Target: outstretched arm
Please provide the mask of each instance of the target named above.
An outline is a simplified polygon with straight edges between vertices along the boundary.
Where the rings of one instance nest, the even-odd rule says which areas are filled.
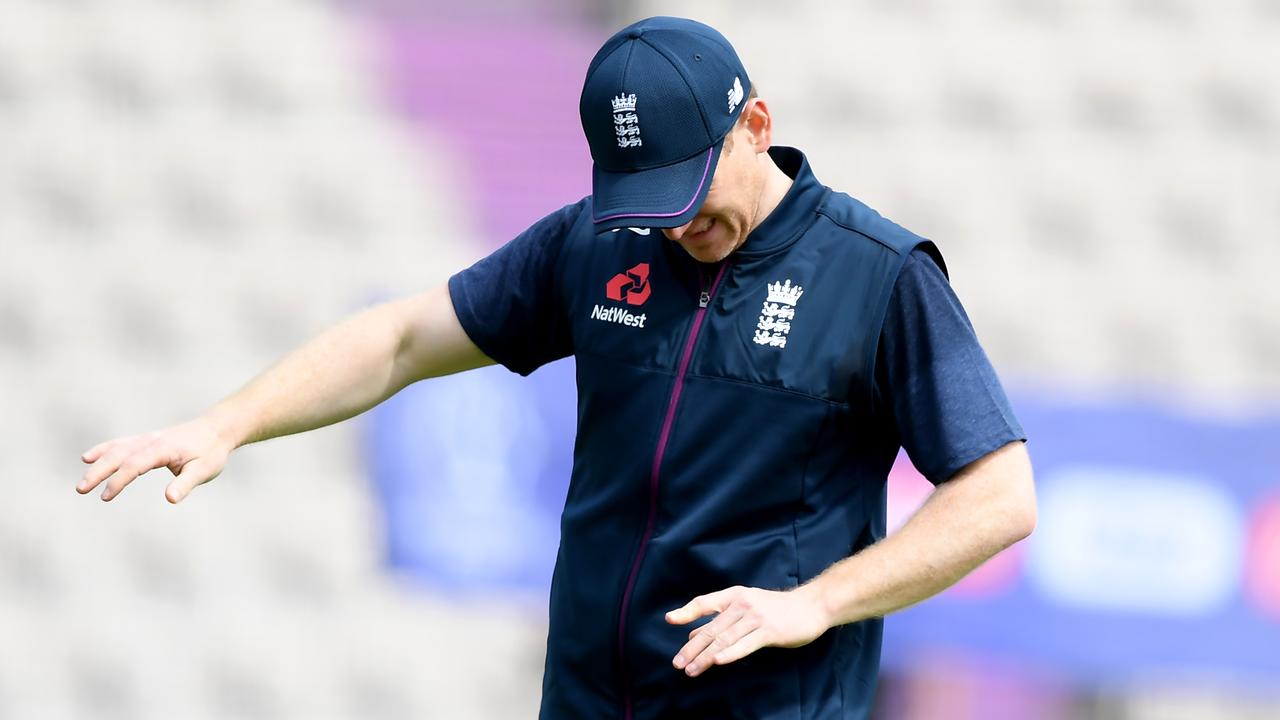
[[[831,627],[889,614],[939,593],[1003,549],[1029,535],[1034,529],[1036,514],[1031,465],[1023,443],[1015,441],[969,465],[949,481],[941,484],[904,526],[884,540],[836,564],[800,588],[783,592],[737,587],[701,596],[666,616],[671,624],[686,624],[706,615],[718,613],[715,619],[690,633],[689,641],[672,660],[675,667],[694,677],[711,666],[733,662],[764,646],[797,647],[810,643]]]
[[[156,432],[111,440],[93,447],[81,456],[90,465],[77,485],[77,492],[88,493],[105,481],[102,500],[111,500],[138,476],[165,466],[176,476],[164,493],[171,503],[178,503],[195,487],[218,476],[232,450],[249,443],[318,428],[349,418],[378,404],[414,381],[479,367],[493,363],[470,340],[457,319],[446,285],[421,294],[373,307],[330,328],[194,420]]]

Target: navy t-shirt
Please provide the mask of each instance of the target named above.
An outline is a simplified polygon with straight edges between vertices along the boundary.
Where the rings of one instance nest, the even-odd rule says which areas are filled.
[[[973,326],[944,274],[927,252],[917,249],[912,252],[897,278],[881,331],[875,376],[880,412],[891,418],[900,442],[919,471],[934,484],[945,481],[968,464],[1013,441],[1026,439],[987,355],[978,342]]]
[[[926,251],[915,249],[898,276],[881,331],[875,376],[878,415],[892,428],[918,470],[934,484],[945,481],[968,464],[1010,442],[1026,439],[1001,385],[960,302],[942,271]],[[547,216],[509,243],[449,280],[450,291],[458,317],[474,343],[490,358],[516,372],[527,375],[539,366],[574,353],[566,319],[558,306],[555,267],[564,236],[580,208],[575,203]]]

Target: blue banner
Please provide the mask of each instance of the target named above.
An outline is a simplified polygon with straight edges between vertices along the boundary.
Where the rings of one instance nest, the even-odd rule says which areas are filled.
[[[1155,407],[1130,404],[1084,406],[1023,398],[1014,399],[1036,470],[1039,518],[1034,536],[1002,554],[946,593],[886,620],[885,665],[893,667],[923,648],[943,648],[1025,658],[1090,679],[1113,679],[1140,672],[1227,672],[1280,679],[1280,421],[1274,418],[1232,423],[1195,419]],[[923,498],[915,471],[901,461],[890,484],[891,516],[901,518]]]

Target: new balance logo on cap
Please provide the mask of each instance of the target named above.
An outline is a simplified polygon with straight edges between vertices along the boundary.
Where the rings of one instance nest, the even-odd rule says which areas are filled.
[[[728,113],[733,114],[737,106],[742,100],[744,96],[744,91],[739,77],[735,77],[733,87],[727,92],[728,102]]]

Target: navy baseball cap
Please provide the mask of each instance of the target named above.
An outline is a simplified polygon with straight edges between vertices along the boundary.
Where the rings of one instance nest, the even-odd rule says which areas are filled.
[[[613,35],[600,49],[589,65],[580,100],[580,117],[593,160],[593,218],[597,232],[631,226],[667,228],[684,225],[697,214],[707,194],[725,138],[745,106],[750,80],[732,45],[717,30],[696,21],[672,17],[652,17],[633,24]]]

